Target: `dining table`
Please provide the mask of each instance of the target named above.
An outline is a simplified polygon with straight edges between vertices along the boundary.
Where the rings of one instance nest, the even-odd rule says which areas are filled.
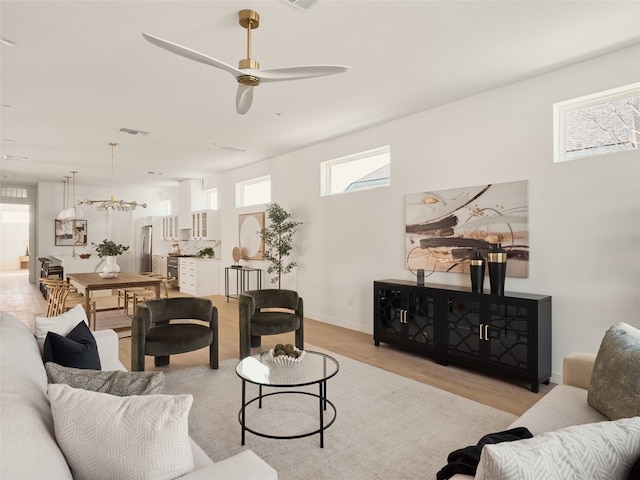
[[[127,272],[120,272],[116,277],[108,278],[104,278],[98,273],[93,272],[89,273],[72,273],[67,275],[67,281],[72,284],[80,291],[82,291],[85,297],[85,310],[87,313],[91,311],[91,292],[101,290],[123,289],[137,287],[147,287],[154,288],[156,298],[160,298],[160,291],[163,280],[161,278]]]

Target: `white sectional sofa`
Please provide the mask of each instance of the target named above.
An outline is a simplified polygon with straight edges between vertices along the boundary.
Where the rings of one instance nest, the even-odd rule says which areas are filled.
[[[640,394],[640,331],[623,322],[607,332],[597,356],[592,354],[575,353],[563,358],[563,383],[556,386],[507,428],[526,427],[534,438],[484,446],[475,476],[458,474],[452,476],[450,480],[520,480],[524,479],[567,480],[640,480]],[[612,398],[612,402],[629,400],[624,406],[626,410],[617,414],[614,406],[599,403],[591,382],[597,377]],[[618,339],[626,343],[621,347],[608,347]],[[594,404],[614,418],[609,418],[592,406]],[[600,370],[594,375],[594,367]],[[500,461],[506,464],[496,466]]]
[[[47,376],[38,344],[31,330],[16,318],[8,313],[0,311],[0,478],[25,480],[50,478],[61,479],[75,478],[63,453],[56,440],[53,415],[47,395]],[[246,450],[230,458],[215,463],[189,438],[194,465],[194,470],[180,478],[191,480],[198,479],[277,480],[278,476],[275,470],[250,450]],[[93,332],[96,341],[103,370],[126,370],[118,358],[118,336],[111,330]]]

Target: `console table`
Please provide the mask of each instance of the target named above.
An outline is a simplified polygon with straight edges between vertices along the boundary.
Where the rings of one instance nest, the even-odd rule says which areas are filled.
[[[230,298],[238,298],[239,294],[247,290],[251,290],[250,286],[251,282],[251,275],[254,274],[255,278],[255,289],[261,289],[261,269],[246,267],[225,267],[225,296],[228,303]],[[235,294],[230,293],[230,273],[235,271],[236,277],[236,287]]]
[[[418,287],[414,282],[399,280],[374,281],[374,342],[377,347],[382,341],[433,357],[441,364],[446,365],[450,362],[529,382],[533,392],[538,392],[540,383],[549,384],[551,373],[551,296],[508,292],[503,295],[473,292],[468,288],[432,284]]]

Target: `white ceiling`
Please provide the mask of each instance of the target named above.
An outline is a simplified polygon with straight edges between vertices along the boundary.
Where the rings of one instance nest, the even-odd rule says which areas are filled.
[[[185,178],[201,178],[268,158],[581,61],[640,41],[640,1],[367,1],[321,0],[305,13],[281,0],[243,1],[2,1],[1,6],[1,36],[16,43],[16,47],[1,46],[1,141],[3,183],[30,184],[40,181],[59,181],[76,169],[78,185],[110,185],[111,165],[110,140],[120,143],[115,152],[115,175],[117,183],[161,189]],[[253,32],[253,55],[263,69],[310,64],[350,64],[349,72],[322,78],[263,84],[256,89],[252,109],[244,117],[235,113],[236,82],[229,73],[180,57],[147,43],[141,36],[142,30],[234,65],[246,54],[246,31],[236,22],[239,9],[256,9],[262,18],[259,29]],[[246,148],[245,154],[217,149],[213,143]],[[135,136],[119,132],[120,127],[148,131],[149,136]],[[6,155],[25,157],[29,160],[7,160]]]

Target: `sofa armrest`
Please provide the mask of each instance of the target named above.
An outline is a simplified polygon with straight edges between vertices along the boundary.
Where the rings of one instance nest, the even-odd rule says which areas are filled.
[[[184,480],[213,480],[217,479],[224,480],[278,480],[278,474],[274,469],[251,450],[245,450],[233,456],[209,466],[192,472],[180,478]]]
[[[119,359],[119,346],[117,333],[113,330],[99,330],[92,332],[97,344],[102,370],[109,371],[119,370],[126,371],[126,369]]]
[[[579,353],[572,353],[564,358],[563,363],[563,383],[585,389],[589,388],[591,376],[595,361],[595,354]]]

